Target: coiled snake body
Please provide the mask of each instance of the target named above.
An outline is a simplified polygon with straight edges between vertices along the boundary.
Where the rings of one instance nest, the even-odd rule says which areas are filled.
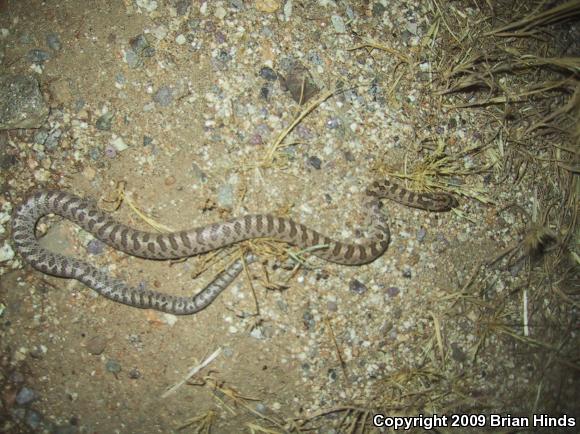
[[[119,223],[100,209],[91,201],[63,191],[38,191],[23,201],[14,211],[12,222],[12,236],[16,249],[25,261],[41,272],[56,276],[76,279],[108,298],[137,308],[149,308],[174,314],[192,314],[208,306],[235,278],[244,267],[241,259],[221,273],[199,293],[192,297],[173,296],[160,292],[131,287],[122,281],[114,278],[83,261],[49,251],[40,245],[35,233],[36,224],[40,218],[48,214],[57,214],[77,224],[105,243],[128,254],[149,259],[176,259],[200,254],[245,240],[265,237],[274,238],[302,248],[314,248],[312,254],[332,262],[349,265],[367,264],[382,255],[388,246],[390,238],[388,227],[379,210],[378,198],[389,198],[410,206],[432,211],[447,211],[458,204],[452,196],[442,193],[414,193],[388,181],[374,182],[365,193],[375,198],[366,204],[373,220],[373,235],[363,244],[348,244],[334,240],[290,219],[263,214],[250,215],[185,231],[163,234],[144,232]]]

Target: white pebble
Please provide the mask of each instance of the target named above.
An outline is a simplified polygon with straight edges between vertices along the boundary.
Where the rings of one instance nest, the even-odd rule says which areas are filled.
[[[219,19],[222,20],[224,19],[226,15],[226,11],[223,7],[219,6],[220,7],[217,7],[214,13],[214,16]]]
[[[345,33],[346,31],[346,27],[342,18],[338,15],[332,15],[331,20],[334,27],[337,33]]]
[[[4,262],[10,260],[14,258],[15,254],[12,248],[8,243],[7,240],[1,248],[0,246],[0,262]]]
[[[178,45],[182,45],[186,43],[186,38],[183,34],[179,34],[176,38],[175,40]]]
[[[116,151],[121,152],[127,149],[128,147],[129,146],[125,143],[121,137],[117,137],[112,140],[111,141],[110,143]]]
[[[157,1],[153,0],[135,0],[135,4],[136,3],[138,7],[145,9],[147,12],[151,12],[157,9],[158,6]]]

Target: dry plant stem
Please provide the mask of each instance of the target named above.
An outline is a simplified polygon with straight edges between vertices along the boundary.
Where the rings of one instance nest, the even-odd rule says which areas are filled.
[[[484,36],[497,36],[501,37],[524,36],[529,36],[537,31],[535,27],[543,27],[565,21],[572,21],[580,17],[580,3],[576,0],[572,0],[543,12],[535,14],[531,14],[525,18],[489,32],[485,33]],[[513,32],[518,30],[521,32]]]
[[[279,428],[283,429],[282,423],[257,411],[245,401],[259,401],[259,399],[246,396],[244,396],[232,388],[230,387],[225,387],[212,377],[205,377],[205,385],[214,389],[217,389],[222,395],[230,398],[237,406],[241,406],[248,412],[259,418],[267,421]],[[237,413],[227,405],[214,391],[214,396],[227,408],[234,414]]]
[[[347,51],[353,51],[358,50],[364,48],[378,49],[379,50],[385,51],[390,54],[397,58],[400,62],[410,64],[412,63],[409,57],[405,55],[398,50],[371,40],[366,40],[366,41],[353,47],[347,49]]]
[[[343,374],[346,380],[349,381],[349,376],[346,368],[346,364],[344,360],[333,329],[329,319],[325,316],[324,320],[328,328],[330,336],[336,351],[337,357],[340,363]]]
[[[200,371],[205,367],[209,365],[221,352],[221,348],[218,348],[217,350],[204,360],[201,364],[197,365],[190,369],[186,376],[181,380],[162,394],[161,398],[165,398],[173,393],[182,386],[187,383],[188,380]]]

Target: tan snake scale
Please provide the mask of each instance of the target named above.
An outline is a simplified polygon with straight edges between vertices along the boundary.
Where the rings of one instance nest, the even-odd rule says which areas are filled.
[[[192,314],[208,306],[242,270],[242,260],[238,261],[221,273],[199,293],[190,297],[175,296],[155,291],[134,288],[85,262],[49,251],[39,244],[35,231],[38,220],[48,214],[57,214],[77,224],[100,240],[114,248],[138,257],[161,260],[183,258],[207,252],[245,240],[265,237],[278,239],[301,248],[314,248],[313,254],[328,261],[349,265],[358,265],[371,262],[383,254],[390,241],[389,229],[379,209],[378,198],[388,198],[412,207],[433,211],[447,211],[458,205],[454,197],[444,193],[414,193],[388,180],[373,183],[365,192],[373,198],[366,206],[373,220],[371,236],[362,244],[350,244],[336,241],[288,218],[277,217],[265,214],[249,215],[185,231],[163,234],[144,232],[119,223],[108,214],[101,210],[91,201],[63,191],[38,191],[27,198],[15,209],[12,221],[12,236],[16,249],[25,261],[41,272],[56,276],[76,279],[106,297],[128,305],[140,308],[149,308],[174,314]],[[253,255],[247,255],[247,261],[254,261]]]

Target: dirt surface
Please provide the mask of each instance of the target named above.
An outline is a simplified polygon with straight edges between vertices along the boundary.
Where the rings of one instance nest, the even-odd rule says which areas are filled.
[[[34,188],[58,188],[95,199],[125,224],[152,230],[126,203],[114,210],[120,181],[127,196],[149,217],[174,229],[184,229],[249,213],[282,213],[340,240],[363,240],[365,235],[364,190],[382,168],[402,173],[435,153],[440,138],[449,156],[487,141],[480,127],[487,121],[475,111],[443,109],[429,82],[428,59],[412,70],[384,51],[348,50],[361,42],[359,35],[372,36],[402,52],[419,56],[421,39],[429,28],[428,11],[403,1],[375,2],[293,2],[293,8],[267,13],[267,2],[111,1],[4,1],[0,3],[4,70],[11,73],[36,75],[52,112],[42,129],[2,132],[2,153],[12,158],[2,170],[2,206],[6,214]],[[517,185],[496,185],[493,172],[452,177],[451,184],[481,187],[489,203],[461,197],[458,211],[435,214],[385,202],[393,239],[387,253],[373,264],[357,267],[335,266],[309,256],[306,265],[293,271],[284,259],[264,256],[205,310],[193,316],[178,317],[129,307],[101,297],[78,282],[42,275],[14,257],[3,263],[0,281],[4,429],[11,432],[168,433],[198,417],[184,432],[194,432],[213,416],[212,433],[250,432],[249,423],[284,433],[317,414],[329,413],[309,422],[315,433],[348,432],[339,424],[345,409],[384,408],[396,414],[497,412],[527,414],[538,391],[529,385],[539,371],[526,368],[521,342],[492,336],[481,345],[480,308],[456,302],[483,260],[492,258],[519,238],[524,225],[515,213],[496,214],[503,205],[515,201],[528,208],[534,180],[527,179]],[[38,225],[45,247],[85,259],[134,284],[179,295],[194,294],[228,262],[227,258],[208,267],[204,258],[160,263],[131,257],[102,245],[70,223],[50,217]],[[282,130],[292,123],[301,108],[280,83],[296,60],[306,67],[318,88],[353,87],[328,99],[314,110],[286,137],[273,165],[258,167]],[[500,274],[485,297],[493,298],[518,280],[518,268]],[[221,353],[187,383],[168,396],[161,395],[219,348]],[[464,156],[465,169],[485,166],[481,156]],[[44,62],[31,62],[28,52],[39,48],[49,55]],[[564,378],[558,401],[573,393],[573,384]],[[572,409],[547,402],[542,413]],[[429,389],[440,398],[407,399]],[[9,243],[9,223],[4,223],[4,239]],[[144,52],[139,47],[138,35],[146,38]],[[517,305],[509,318],[520,321]]]

